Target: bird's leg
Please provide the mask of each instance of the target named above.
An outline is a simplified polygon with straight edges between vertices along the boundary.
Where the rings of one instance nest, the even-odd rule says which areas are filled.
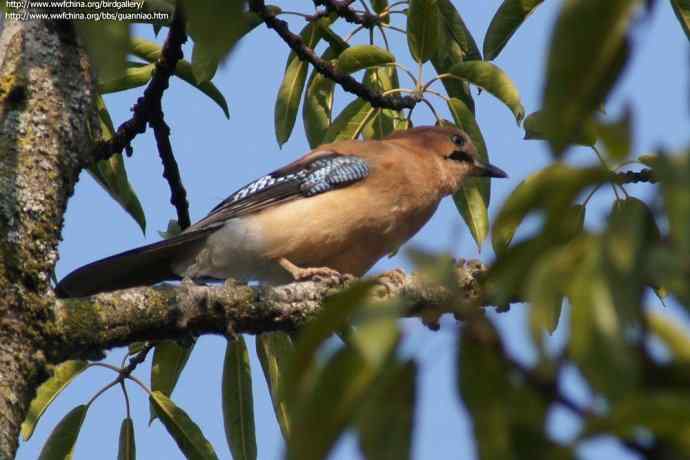
[[[280,266],[290,273],[296,281],[300,281],[312,279],[334,279],[341,282],[353,277],[347,274],[343,274],[329,267],[313,267],[303,268],[294,264],[286,258],[281,258],[278,262]]]

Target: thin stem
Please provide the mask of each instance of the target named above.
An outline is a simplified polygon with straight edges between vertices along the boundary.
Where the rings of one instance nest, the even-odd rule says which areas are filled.
[[[433,106],[426,98],[422,98],[421,101],[428,106],[430,110],[431,110],[437,121],[437,122],[441,123],[442,120]]]
[[[602,165],[607,169],[612,172],[613,172],[606,162],[601,154],[595,145],[591,145],[592,149],[595,153]],[[612,181],[610,183],[615,196],[619,201],[620,197],[616,188],[616,184]],[[627,198],[629,196],[623,187],[620,184],[619,186]]]
[[[418,86],[418,81],[417,79],[411,71],[402,65],[398,63],[388,63],[383,65],[388,66],[394,66],[398,68],[404,72],[412,81],[415,85],[416,86]]]
[[[122,369],[107,363],[104,363],[99,362],[95,363],[90,363],[87,367],[87,368],[94,367],[101,367],[109,369],[119,374],[120,373]]]
[[[390,47],[389,44],[385,31],[381,25],[379,24],[378,23],[377,27],[380,32],[384,42],[386,50],[390,51]]]
[[[438,92],[433,90],[425,89],[424,92],[426,94],[431,94],[436,96],[442,99],[447,102],[450,102],[450,98],[441,93]]]
[[[280,11],[277,15],[289,15],[298,16],[303,18],[307,20],[308,20],[312,17],[309,15],[304,13],[293,11],[288,11],[282,10],[284,11]]]
[[[96,393],[86,404],[87,408],[88,407],[101,395],[114,386],[118,383],[117,379],[111,382]]]
[[[364,0],[360,0],[360,2],[362,5],[364,9],[367,14],[371,14],[371,10],[370,9]]]
[[[383,95],[395,94],[400,93],[412,94],[416,94],[418,93],[414,90],[407,89],[403,88],[398,88],[394,89],[388,90],[383,93]]]
[[[349,42],[354,36],[355,34],[364,29],[364,26],[358,26],[345,38],[345,42]]]
[[[126,414],[127,418],[131,418],[130,399],[129,401],[128,390],[127,392],[125,381],[121,381],[120,384],[122,392],[124,397],[126,408]]]
[[[421,63],[418,63],[418,78],[416,88],[419,94],[423,93],[422,85],[423,77],[423,63],[419,62]]]
[[[593,189],[589,194],[585,200],[584,199],[583,206],[585,206],[586,207],[588,203],[595,193],[601,188],[602,184],[600,184],[593,188]]]
[[[414,108],[414,107],[410,109],[407,116],[407,124],[408,126],[411,125],[411,118]]]
[[[434,83],[441,80],[448,78],[459,80],[463,79],[451,73],[445,73],[443,74],[438,75],[430,80],[424,85],[423,90],[424,91],[425,91]]]
[[[389,29],[405,34],[407,34],[406,30],[404,30],[398,27],[390,25],[390,24],[381,23],[381,26],[385,28]]]
[[[143,383],[137,378],[131,375],[130,375],[126,377],[126,378],[133,381],[139,385],[148,395],[151,395],[151,390]]]

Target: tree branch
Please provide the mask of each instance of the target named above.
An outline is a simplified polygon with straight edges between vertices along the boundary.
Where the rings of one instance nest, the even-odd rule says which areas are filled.
[[[95,90],[87,57],[79,47],[71,24],[66,21],[24,21],[9,19],[0,33],[0,459],[13,459],[17,447],[19,430],[39,382],[46,377],[45,358],[41,346],[45,319],[51,316],[50,277],[54,267],[65,208],[82,164],[91,155],[94,145],[92,127],[99,124],[95,103]]]
[[[166,285],[136,288],[96,295],[89,298],[56,300],[55,320],[50,330],[54,331],[47,348],[55,353],[49,360],[57,362],[70,358],[99,354],[103,350],[139,341],[181,338],[209,334],[261,333],[275,331],[294,331],[320,312],[325,299],[351,285],[353,281],[332,280],[298,282],[276,287],[267,286],[256,288],[229,282],[221,286],[200,286],[186,280],[179,286]],[[406,316],[437,317],[446,312],[458,312],[461,306],[469,308],[481,304],[479,281],[487,269],[477,262],[464,262],[456,269],[457,289],[450,289],[431,282],[421,273],[407,275],[398,270],[373,278],[369,300],[382,303],[396,298],[404,302]]]
[[[271,12],[266,7],[264,0],[249,0],[251,11],[257,14],[266,24],[270,28],[275,30],[278,34],[300,59],[313,65],[317,71],[340,85],[344,90],[354,94],[370,103],[372,107],[399,110],[407,108],[413,108],[419,101],[416,97],[394,94],[385,96],[369,87],[359,82],[349,75],[339,72],[328,62],[318,57],[314,50],[305,45],[301,37],[291,32],[288,27],[287,22],[279,19]]]
[[[370,12],[366,12],[359,14],[350,8],[350,5],[356,0],[314,0],[314,4],[317,6],[325,6],[325,11],[311,16],[308,20],[312,21],[330,13],[334,13],[343,18],[348,22],[355,24],[361,25],[366,28],[370,29],[380,24],[381,20],[379,16]]]
[[[619,184],[638,183],[642,182],[651,183],[657,183],[657,178],[652,169],[646,168],[637,172],[633,171],[628,171],[616,173],[615,176],[614,181]]]
[[[170,78],[174,72],[178,60],[182,58],[182,46],[187,40],[181,9],[176,8],[171,26],[160,56],[155,65],[155,71],[144,92],[143,96],[139,98],[132,108],[133,116],[119,126],[114,135],[109,141],[100,143],[95,150],[92,161],[98,161],[106,159],[115,154],[121,153],[125,148],[129,147],[131,142],[137,135],[145,132],[147,123],[151,120],[151,114],[156,102],[160,103],[164,92],[168,88]]]
[[[169,138],[170,129],[164,120],[162,108],[162,99],[164,91],[168,88],[170,79],[174,72],[178,61],[183,57],[182,46],[187,40],[183,10],[178,6],[175,10],[168,35],[162,49],[160,58],[156,61],[154,73],[143,94],[132,108],[133,116],[119,126],[113,137],[109,141],[100,143],[95,150],[93,157],[88,162],[104,160],[111,156],[122,152],[125,148],[130,149],[132,140],[139,134],[145,132],[148,123],[153,129],[164,171],[163,175],[169,185],[171,192],[171,197],[170,201],[177,211],[178,221],[182,229],[190,226],[189,207],[186,194],[172,149]]]

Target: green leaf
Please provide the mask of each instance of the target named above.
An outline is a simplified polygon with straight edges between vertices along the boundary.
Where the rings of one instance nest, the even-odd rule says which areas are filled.
[[[440,48],[438,52],[433,56],[431,61],[435,70],[438,75],[449,73],[450,69],[456,64],[464,61],[464,55],[458,44],[452,41],[447,46]],[[451,78],[443,78],[441,81],[449,97],[460,99],[468,108],[474,114],[475,110],[475,106],[469,83],[465,79]]]
[[[356,45],[348,48],[341,53],[336,62],[336,71],[344,73],[353,73],[371,67],[380,66],[386,64],[395,62],[395,56],[386,50],[373,45]]]
[[[437,0],[437,6],[440,12],[440,19],[442,24],[441,37],[443,38],[445,32],[447,39],[439,41],[441,49],[447,48],[450,41],[458,45],[462,52],[462,61],[479,60],[483,59],[481,54],[473,37],[456,8],[450,0]]]
[[[69,383],[84,370],[86,369],[88,363],[84,361],[67,361],[55,367],[51,377],[39,386],[35,397],[31,402],[27,415],[21,426],[21,434],[24,441],[28,441],[31,437],[39,420],[47,408]]]
[[[128,178],[122,153],[111,156],[109,159],[100,161],[88,167],[88,171],[96,181],[137,223],[145,234],[146,220],[144,212],[140,202]],[[97,96],[96,102],[99,114],[101,133],[101,138],[106,141],[110,139],[114,136],[114,128],[109,113],[101,96]]]
[[[490,199],[490,180],[481,178],[466,178],[461,189],[453,197],[455,204],[464,220],[467,224],[479,250],[488,235],[489,227],[488,207]],[[451,98],[448,103],[450,109],[456,124],[467,133],[475,146],[481,160],[489,163],[487,148],[480,129],[472,112],[460,99]]]
[[[351,332],[348,344],[357,349],[362,356],[373,369],[379,369],[394,352],[400,340],[400,332],[397,321],[400,311],[395,303],[383,305],[377,304],[363,304],[358,316],[363,316],[362,321],[358,321],[357,328]]]
[[[295,417],[295,421],[291,435],[288,441],[287,460],[317,460],[325,458],[339,437],[345,430],[360,406],[367,391],[374,379],[375,374],[360,354],[350,349],[343,348],[336,352],[328,361],[316,377],[314,385],[306,391]]]
[[[439,47],[436,53],[432,56],[431,61],[436,73],[440,75],[448,73],[453,66],[464,61],[481,60],[481,55],[474,39],[464,23],[459,13],[450,0],[438,0],[438,7],[441,13],[442,24],[440,41],[444,45]],[[462,100],[473,114],[475,110],[474,101],[467,81],[453,78],[443,78],[442,82],[449,96]]]
[[[441,18],[437,2],[437,0],[410,0],[408,11],[407,30],[407,40],[411,55],[419,63],[423,63],[429,60],[437,51],[440,45],[440,26]]]
[[[201,83],[197,83],[193,73],[192,65],[185,60],[179,60],[176,66],[175,75],[196,88],[213,100],[223,111],[226,117],[229,118],[229,109],[226,99],[217,87],[209,81]],[[161,54],[161,49],[156,43],[140,38],[134,38],[130,40],[129,48],[129,52],[134,55],[151,63],[157,62]]]
[[[307,83],[307,88],[305,92],[302,115],[306,135],[311,148],[315,148],[323,142],[323,138],[327,130],[331,123],[331,119],[334,95],[335,83],[314,69]],[[337,57],[337,53],[331,46],[321,55],[322,59],[327,60]]]
[[[472,83],[484,89],[502,101],[513,113],[518,123],[524,118],[524,109],[517,89],[506,73],[494,64],[481,61],[472,61],[457,64],[451,68],[449,72]]]
[[[551,126],[548,131],[554,133],[555,140],[551,141],[552,149],[557,156],[565,150],[572,132],[577,132],[585,121],[604,103],[608,94],[620,76],[629,54],[628,30],[641,0],[568,0],[563,4],[553,32],[547,62],[546,81],[543,94],[543,107],[548,115],[547,119]]]
[[[541,339],[544,331],[552,334],[557,328],[561,313],[563,300],[568,280],[570,279],[572,270],[578,260],[579,253],[577,244],[573,245],[570,244],[558,247],[541,255],[529,271],[526,289],[526,296],[530,303],[529,316],[530,331],[535,344],[543,349],[544,344]],[[586,208],[581,205],[571,206],[562,219],[564,224],[572,228],[567,232],[572,234],[572,238],[577,237],[583,230]]]
[[[273,406],[284,440],[289,438],[291,430],[291,418],[289,414],[288,401],[281,397],[282,394],[281,389],[284,383],[287,367],[292,359],[294,351],[294,347],[289,335],[282,332],[277,332],[273,333],[263,333],[256,337],[256,349],[266,380],[269,390]]]
[[[70,460],[82,425],[88,409],[88,405],[79,405],[71,410],[58,424],[52,431],[43,448],[38,460]]]
[[[504,0],[494,16],[486,33],[483,46],[484,58],[488,61],[494,60],[499,54],[513,35],[530,14],[544,1],[542,0]]]
[[[690,400],[686,392],[672,391],[646,391],[642,394],[632,393],[616,403],[606,417],[591,417],[585,425],[580,438],[594,437],[604,433],[610,433],[625,438],[633,438],[640,433],[641,428],[646,432],[665,441],[671,441],[671,446],[683,450],[677,458],[686,458],[690,451],[690,441],[686,434],[690,428]]]
[[[328,143],[340,140],[356,139],[375,113],[375,109],[372,108],[369,103],[362,99],[358,98],[346,106],[340,114],[336,118],[330,126],[324,136],[323,143]]]
[[[649,259],[649,266],[647,269],[647,276],[655,286],[660,286],[663,290],[667,290],[677,298],[687,309],[690,304],[690,283],[686,282],[690,278],[689,259],[687,254],[678,249],[668,245],[660,245],[651,251]]]
[[[396,363],[382,375],[380,379],[373,386],[362,407],[362,411],[357,417],[357,425],[359,436],[359,445],[367,460],[403,460],[411,458],[412,433],[415,419],[415,410],[417,365],[412,361],[404,363]]]
[[[336,57],[345,50],[350,47],[350,44],[329,27],[330,21],[328,20],[320,20],[316,22],[321,34],[321,38],[328,43],[333,55],[328,59]]]
[[[322,311],[318,317],[312,321],[301,331],[292,362],[284,379],[284,385],[280,386],[281,400],[291,402],[297,400],[306,389],[308,381],[313,374],[318,349],[324,342],[336,332],[340,331],[350,324],[351,317],[361,306],[369,294],[371,283],[357,283],[348,289],[328,298],[324,304]]]
[[[608,179],[609,175],[607,170],[599,168],[576,169],[559,163],[546,168],[530,176],[516,187],[504,204],[495,221],[492,233],[492,243],[497,254],[501,254],[512,240],[514,233],[527,214],[533,211],[547,211],[545,225],[550,237],[556,240],[570,239],[567,233],[569,226],[563,226],[561,220],[563,213],[567,211],[576,197],[585,189]]]
[[[548,114],[543,111],[538,111],[531,114],[525,118],[524,123],[525,135],[524,139],[529,140],[554,140],[558,139],[558,134],[549,131],[552,127],[548,118]],[[568,143],[590,146],[595,146],[597,139],[597,132],[595,124],[591,120],[584,123],[566,138]]]
[[[634,345],[626,341],[625,333],[629,312],[615,303],[613,287],[607,277],[607,270],[603,257],[606,245],[601,238],[591,237],[581,241],[579,262],[573,266],[573,275],[566,289],[566,293],[572,305],[571,312],[568,351],[593,389],[612,401],[618,400],[635,387],[639,378],[640,364],[635,354]]]
[[[153,361],[151,369],[151,390],[158,391],[167,396],[171,395],[186,364],[194,347],[193,345],[187,346],[183,346],[176,342],[171,340],[165,340],[156,344],[154,352]],[[152,405],[150,412],[150,417],[149,424],[155,420],[156,412]]]
[[[119,439],[118,460],[136,460],[136,451],[133,422],[131,418],[125,418],[121,425]]]
[[[688,39],[690,39],[690,0],[671,0],[671,4],[674,12],[680,24]]]
[[[625,159],[630,155],[632,147],[634,131],[632,110],[628,105],[619,119],[609,122],[599,122],[596,127],[597,135],[606,148],[607,155],[614,160],[619,162]]]
[[[212,446],[195,423],[189,417],[183,410],[178,407],[165,395],[159,391],[152,391],[149,399],[151,404],[155,409],[158,416],[185,456],[191,460],[218,460]]]
[[[109,81],[119,79],[125,74],[126,66],[127,44],[129,40],[129,25],[123,22],[111,21],[74,21],[75,28],[83,43],[95,67],[97,77],[99,81]]]
[[[278,92],[275,108],[275,126],[276,136],[279,146],[282,146],[290,137],[296,118],[300,100],[305,84],[307,74],[308,64],[297,57],[295,53],[291,52],[288,59],[284,76]],[[300,35],[304,41],[305,45],[313,49],[318,42],[321,36],[320,30],[316,23],[309,23],[302,31]]]
[[[242,336],[228,340],[225,356],[222,383],[222,400],[223,415],[226,437],[229,446],[234,460],[248,460],[255,459],[257,454],[253,407],[251,372],[246,345]]]
[[[107,81],[99,81],[98,86],[98,91],[100,94],[104,94],[122,91],[142,86],[148,83],[152,76],[155,66],[154,64],[143,65],[139,63],[128,63],[128,66],[123,76]]]
[[[646,282],[643,278],[643,268],[648,265],[647,256],[652,246],[657,244],[660,239],[660,232],[652,212],[642,200],[632,197],[615,201],[610,214],[606,231],[603,236],[604,240],[603,260],[605,277],[608,281],[612,296],[619,316],[625,325],[636,326],[641,320],[641,305],[643,292],[646,286]]]
[[[478,318],[466,323],[459,335],[458,372],[459,395],[471,417],[477,454],[477,458],[484,459],[536,458],[551,459],[565,457],[553,455],[554,446],[542,432],[547,412],[547,405],[541,395],[518,374],[513,373],[505,357],[506,353],[496,330],[486,318]]]
[[[662,313],[653,311],[646,311],[647,323],[651,332],[655,334],[664,344],[672,354],[675,360],[685,363],[690,362],[690,337],[686,328],[681,327],[677,321]]]
[[[245,0],[229,0],[220,2],[212,0],[183,0],[187,21],[187,32],[194,42],[192,57],[192,69],[197,82],[201,83],[209,80],[213,77],[220,62],[230,51],[239,39],[259,23],[256,17],[244,12]]]
[[[684,154],[672,159],[664,155],[659,155],[654,170],[658,175],[661,185],[664,201],[664,207],[667,213],[669,222],[669,228],[672,239],[686,259],[690,257],[690,154]]]
[[[381,139],[391,134],[395,130],[397,121],[403,116],[402,112],[398,112],[390,109],[377,109],[364,129],[362,133],[365,139]],[[399,87],[399,82],[396,68],[392,66],[373,68],[368,69],[363,79],[364,84],[383,92]]]

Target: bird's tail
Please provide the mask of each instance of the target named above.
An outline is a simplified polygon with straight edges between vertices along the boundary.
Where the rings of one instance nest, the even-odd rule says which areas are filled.
[[[209,230],[205,229],[180,234],[174,237],[152,244],[137,248],[99,260],[79,268],[68,275],[59,282],[55,289],[56,295],[61,298],[90,296],[99,293],[138,286],[155,284],[162,281],[180,279],[172,270],[172,263],[182,257],[186,257],[196,250],[209,234]]]

